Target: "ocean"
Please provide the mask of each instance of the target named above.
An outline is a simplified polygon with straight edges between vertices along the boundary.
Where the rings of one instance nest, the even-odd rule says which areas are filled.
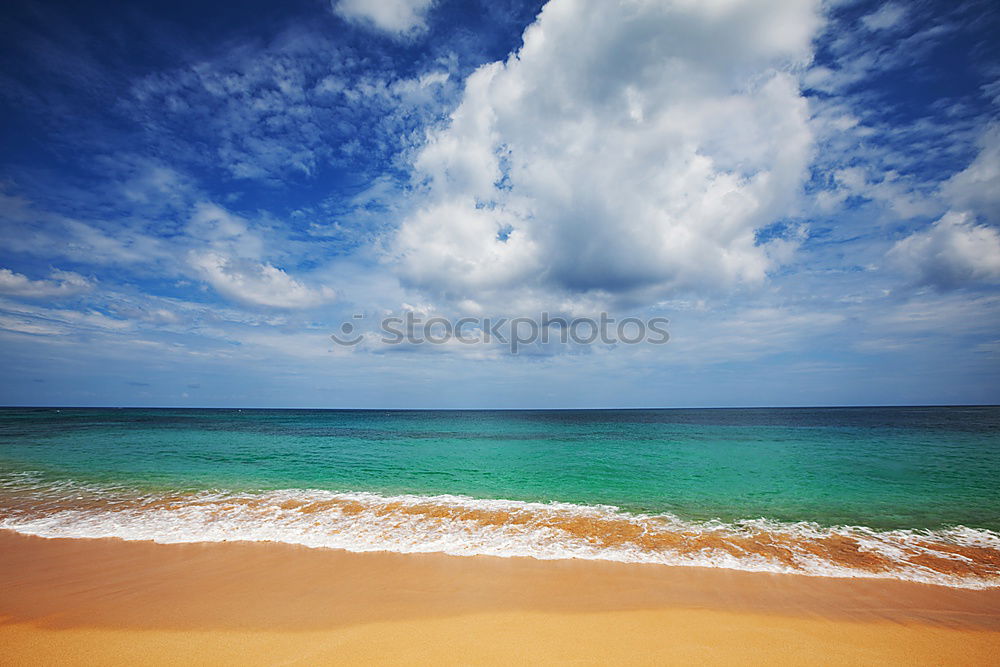
[[[279,542],[356,551],[435,552],[457,555],[523,556],[544,559],[576,558],[844,577],[881,577],[966,588],[1000,588],[1000,407],[880,407],[862,408],[462,411],[9,408],[0,410],[0,528],[38,536],[187,542],[243,540]]]

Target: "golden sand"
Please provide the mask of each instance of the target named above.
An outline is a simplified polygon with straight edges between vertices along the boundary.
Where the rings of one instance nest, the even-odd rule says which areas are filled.
[[[274,544],[237,543],[168,545],[110,540],[43,540],[0,530],[0,664],[324,664],[335,663],[424,664],[662,664],[666,663],[733,664],[1000,664],[1000,591],[961,590],[895,581],[822,578],[596,562],[454,557],[440,555],[358,554]]]

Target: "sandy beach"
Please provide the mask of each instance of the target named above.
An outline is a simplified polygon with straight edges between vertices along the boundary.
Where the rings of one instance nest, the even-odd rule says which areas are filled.
[[[268,543],[159,544],[113,540],[41,539],[0,531],[0,639],[3,664],[189,664],[315,664],[319,663],[444,664],[654,664],[690,662],[713,664],[994,664],[1000,654],[1000,590],[972,591],[886,580],[827,578],[580,561],[345,552]]]

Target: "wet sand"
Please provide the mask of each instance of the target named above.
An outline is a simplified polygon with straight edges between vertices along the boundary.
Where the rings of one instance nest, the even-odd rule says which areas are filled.
[[[1000,590],[972,591],[886,580],[841,579],[596,562],[378,553],[360,554],[267,543],[211,543],[168,545],[114,540],[45,540],[0,530],[0,663],[5,664],[326,664],[330,663],[459,664],[563,663],[583,664],[691,662],[723,664],[997,664],[1000,660]]]

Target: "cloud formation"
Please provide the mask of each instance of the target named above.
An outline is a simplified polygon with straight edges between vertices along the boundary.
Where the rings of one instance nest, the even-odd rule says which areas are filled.
[[[93,288],[93,282],[81,275],[70,271],[52,270],[49,280],[34,280],[3,267],[0,271],[0,294],[32,299],[44,298],[48,299],[55,298],[73,296],[89,291]]]
[[[991,124],[980,138],[980,152],[968,167],[953,176],[942,185],[942,192],[957,209],[971,211],[994,223],[1000,222],[1000,124]]]
[[[951,289],[978,282],[1000,283],[1000,234],[996,229],[983,225],[976,225],[969,214],[949,212],[928,229],[914,234],[896,243],[888,253],[888,259],[918,284],[944,289]]]
[[[874,31],[890,29],[895,27],[902,23],[906,15],[906,8],[892,2],[887,2],[877,10],[862,17],[861,22],[868,30]]]
[[[574,0],[547,4],[536,22],[525,31],[523,47],[505,61],[483,66],[467,79],[464,94],[446,129],[432,133],[415,161],[415,180],[425,190],[423,203],[403,221],[391,249],[407,284],[450,298],[480,301],[535,289],[567,294],[702,291],[760,282],[795,238],[761,242],[755,232],[795,212],[797,198],[806,175],[813,145],[807,105],[790,70],[811,59],[811,39],[821,23],[818,2],[771,0],[764,2],[692,1],[609,3],[602,0]]]
[[[397,37],[411,36],[427,29],[426,14],[436,0],[337,0],[333,11],[344,19],[373,27]]]
[[[202,62],[159,71],[134,81],[118,107],[127,118],[142,118],[145,135],[173,158],[211,171],[222,170],[233,179],[267,183],[270,187],[316,177],[334,165],[366,166],[364,156],[388,154],[407,148],[423,136],[423,126],[435,118],[454,93],[446,69],[453,63],[443,60],[413,77],[404,77],[386,68],[383,57],[362,55],[318,29],[289,28],[264,47],[248,42]]]
[[[891,264],[898,268],[916,284],[946,290],[977,284],[1000,282],[1000,234],[994,225],[1000,221],[1000,125],[995,123],[988,126],[979,138],[979,151],[969,166],[955,174],[941,184],[940,193],[953,208],[928,228],[917,231],[893,245],[887,256]]]
[[[201,384],[198,404],[459,407],[874,402],[996,402],[1000,378],[998,242],[1000,155],[995,11],[986,3],[908,3],[879,0],[552,0],[515,0],[400,3],[345,0],[272,8],[282,20],[218,7],[195,23],[184,9],[164,4],[131,19],[108,11],[11,13],[11,38],[0,51],[0,101],[10,113],[12,135],[0,158],[0,345],[7,403],[127,404],[136,400],[128,381],[148,380],[150,404],[183,405],[190,382]],[[457,345],[428,349],[335,346],[328,335],[348,321],[367,334],[385,313],[529,317],[544,310],[557,315],[661,315],[670,318],[670,345],[532,349],[516,360],[501,348]]]
[[[223,295],[248,305],[278,308],[307,308],[331,301],[335,295],[329,287],[311,288],[288,275],[285,271],[270,264],[232,258],[213,252],[198,253],[193,251],[190,261],[192,265],[208,283]]]

